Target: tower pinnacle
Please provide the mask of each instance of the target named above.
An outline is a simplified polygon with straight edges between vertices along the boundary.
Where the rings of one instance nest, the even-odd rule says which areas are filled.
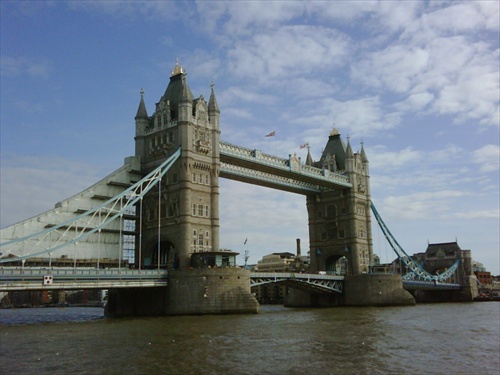
[[[141,97],[139,106],[135,118],[136,120],[141,119],[148,119],[148,116],[146,108],[144,101],[144,90],[145,89],[141,88],[140,93]]]
[[[178,57],[177,59],[176,57],[176,64],[174,69],[172,70],[171,75],[172,76],[173,76],[184,73],[183,67],[179,65]]]

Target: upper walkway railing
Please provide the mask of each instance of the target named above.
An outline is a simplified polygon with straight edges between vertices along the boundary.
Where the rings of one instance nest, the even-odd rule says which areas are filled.
[[[255,149],[254,150],[220,141],[221,176],[234,179],[304,194],[309,194],[312,192],[319,192],[323,189],[342,188],[352,188],[347,176],[339,173],[335,173],[325,169],[321,169],[304,164],[295,156],[286,159],[267,154]]]

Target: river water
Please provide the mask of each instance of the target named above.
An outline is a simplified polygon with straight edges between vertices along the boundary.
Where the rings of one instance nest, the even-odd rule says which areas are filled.
[[[109,319],[103,317],[103,308],[53,308],[0,310],[0,374],[168,374],[360,374],[500,374],[500,302],[484,302],[479,303],[462,303],[424,304],[411,307],[363,308],[331,308],[309,309],[264,305],[258,315],[201,316]]]

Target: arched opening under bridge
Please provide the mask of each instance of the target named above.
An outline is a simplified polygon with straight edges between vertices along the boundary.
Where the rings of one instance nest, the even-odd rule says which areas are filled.
[[[158,241],[153,242],[148,248],[148,252],[146,252],[152,256],[144,258],[144,268],[165,268],[174,269],[178,268],[179,259],[176,253],[175,248],[171,241],[164,239],[160,240],[158,247]]]

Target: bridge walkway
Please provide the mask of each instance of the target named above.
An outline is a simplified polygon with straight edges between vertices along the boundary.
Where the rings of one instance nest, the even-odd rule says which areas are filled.
[[[167,270],[131,270],[126,268],[120,269],[72,268],[62,268],[54,267],[50,269],[44,267],[38,268],[0,267],[0,292],[27,290],[70,290],[93,289],[130,288],[135,288],[160,287],[168,285],[168,274]]]
[[[317,168],[301,163],[299,159],[294,156],[286,159],[263,153],[259,150],[253,150],[221,141],[220,144],[220,161],[221,165],[220,174],[221,177],[271,188],[305,195],[317,193],[325,189],[336,189],[351,188],[352,186],[346,175]]]

